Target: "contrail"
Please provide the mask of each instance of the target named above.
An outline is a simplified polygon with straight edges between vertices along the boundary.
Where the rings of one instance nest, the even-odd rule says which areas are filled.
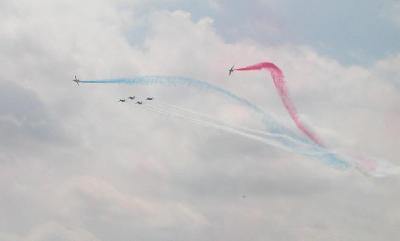
[[[283,72],[275,64],[268,62],[263,62],[257,64],[248,66],[246,67],[236,68],[235,71],[247,71],[260,70],[265,69],[270,72],[275,86],[284,105],[292,119],[298,128],[308,137],[313,141],[322,147],[323,145],[319,138],[310,130],[302,123],[298,116],[295,106],[289,96],[287,88],[285,82]]]

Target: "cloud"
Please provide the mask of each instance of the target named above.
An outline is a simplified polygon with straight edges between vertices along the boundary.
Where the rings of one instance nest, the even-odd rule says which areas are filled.
[[[92,241],[92,240],[96,241],[100,240],[93,235],[84,230],[74,227],[67,227],[61,226],[57,223],[51,222],[50,222],[37,226],[33,229],[26,235],[17,236],[11,235],[11,236],[0,234],[0,238],[6,240],[16,240],[37,241],[66,240],[75,240],[77,239],[85,241]]]
[[[138,9],[146,9],[146,4],[138,1],[58,2],[49,1],[33,4],[27,1],[17,5],[11,1],[2,1],[0,28],[6,36],[0,40],[1,55],[0,62],[5,69],[0,73],[0,128],[1,132],[0,177],[0,212],[4,217],[0,223],[0,239],[13,240],[153,240],[170,239],[179,240],[244,239],[265,240],[344,240],[395,240],[398,236],[397,224],[400,217],[396,211],[398,195],[393,189],[400,182],[397,177],[376,180],[365,177],[354,171],[335,170],[315,160],[288,153],[233,135],[173,119],[167,119],[138,106],[117,103],[117,98],[134,94],[141,97],[152,95],[160,100],[195,109],[238,123],[243,120],[243,112],[237,113],[234,105],[214,94],[182,87],[74,86],[70,79],[76,72],[84,79],[127,77],[143,74],[181,75],[205,80],[224,87],[255,102],[289,126],[293,125],[282,106],[270,80],[265,73],[236,74],[227,79],[227,68],[233,64],[242,65],[264,60],[276,62],[285,72],[289,89],[302,116],[332,147],[380,156],[399,164],[397,142],[399,131],[397,127],[399,95],[394,76],[398,76],[397,57],[381,59],[369,68],[361,66],[345,66],[330,57],[319,55],[312,47],[287,44],[275,46],[261,45],[250,39],[227,43],[210,17],[195,18],[187,11],[154,10],[149,15],[141,45],[129,33],[140,19]]]
[[[12,82],[2,82],[0,84],[0,94],[2,98],[0,105],[0,130],[3,136],[0,140],[1,145],[0,149],[3,153],[8,154],[18,151],[20,154],[29,152],[36,148],[43,148],[44,145],[54,144],[59,145],[69,145],[70,139],[62,125],[56,118],[52,116],[52,112],[48,109],[40,98],[32,91],[19,86]]]
[[[400,2],[397,0],[392,0],[385,3],[382,10],[382,15],[389,18],[395,23],[399,26],[400,26],[400,20],[399,16],[400,8]]]
[[[398,71],[396,67],[400,64],[400,55],[397,54],[388,58],[378,61],[376,65],[375,66],[374,73],[376,76],[376,78],[381,78],[387,81],[395,86],[395,87],[400,88],[400,76]]]

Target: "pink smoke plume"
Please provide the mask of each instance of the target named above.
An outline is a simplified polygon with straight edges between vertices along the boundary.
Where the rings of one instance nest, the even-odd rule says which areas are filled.
[[[260,70],[265,69],[270,72],[275,86],[284,105],[292,119],[298,128],[309,138],[318,145],[323,146],[323,145],[319,138],[310,130],[302,123],[298,116],[297,111],[292,101],[289,96],[287,88],[285,82],[283,73],[274,63],[266,62],[256,64],[245,67],[237,68],[233,69],[236,71],[247,71]]]

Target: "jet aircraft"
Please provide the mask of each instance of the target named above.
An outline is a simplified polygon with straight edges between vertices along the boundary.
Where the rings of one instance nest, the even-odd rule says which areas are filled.
[[[76,75],[75,75],[73,80],[72,81],[76,82],[79,87],[79,84],[80,80],[78,79]]]
[[[235,68],[234,70],[234,65],[228,70],[229,72],[229,77],[232,73],[233,71],[234,73]]]

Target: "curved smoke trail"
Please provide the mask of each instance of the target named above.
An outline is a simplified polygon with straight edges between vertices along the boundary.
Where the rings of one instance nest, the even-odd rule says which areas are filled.
[[[275,64],[268,62],[263,62],[253,65],[251,65],[246,67],[236,68],[235,71],[245,71],[260,70],[265,69],[269,71],[272,77],[275,86],[284,105],[292,119],[298,128],[309,138],[318,145],[323,146],[323,145],[319,138],[310,130],[303,124],[298,116],[295,106],[289,96],[287,88],[285,82],[283,72]]]
[[[155,76],[145,76],[143,77],[137,77],[130,79],[88,80],[82,81],[79,83],[96,84],[118,84],[141,85],[151,85],[156,84],[170,86],[174,86],[178,85],[194,87],[200,89],[212,91],[217,94],[230,99],[256,113],[266,125],[266,131],[263,133],[245,128],[232,126],[209,119],[204,116],[196,116],[194,112],[189,116],[188,112],[175,113],[174,115],[180,118],[189,120],[195,123],[205,125],[253,139],[289,151],[304,155],[322,161],[331,166],[342,169],[351,167],[355,167],[363,173],[373,176],[383,176],[400,173],[400,167],[395,166],[389,162],[384,160],[370,160],[367,164],[364,159],[360,160],[349,156],[341,155],[322,146],[316,137],[312,138],[312,133],[307,131],[309,139],[299,136],[286,127],[277,122],[269,115],[256,105],[247,100],[236,95],[220,87],[211,84],[207,82],[188,78]],[[287,91],[282,78],[276,80],[277,86],[282,87],[279,92],[287,95]],[[273,64],[269,66],[272,76],[279,77],[280,70],[273,68]],[[288,98],[283,98],[285,104],[296,113],[294,107]],[[266,68],[265,63],[260,66],[250,66],[245,68]],[[171,111],[164,111],[158,108],[158,112],[164,114],[171,114]]]
[[[152,85],[156,84],[173,86],[178,85],[189,86],[201,89],[212,91],[220,95],[230,99],[243,106],[260,115],[262,121],[264,121],[267,129],[270,133],[275,135],[274,140],[278,144],[285,149],[289,148],[292,151],[304,155],[310,156],[319,160],[323,161],[329,165],[340,168],[346,168],[354,165],[350,161],[325,148],[310,141],[296,134],[289,129],[278,123],[269,115],[256,105],[247,100],[232,93],[227,90],[204,81],[196,80],[188,78],[176,77],[150,76],[141,77],[113,79],[97,80],[83,80],[79,83],[96,84],[118,84],[141,85]]]
[[[168,109],[161,108],[153,104],[147,104],[143,107],[148,110],[167,117],[172,117],[181,119],[192,122],[192,123],[204,126],[209,127],[231,133],[264,143],[277,148],[280,148],[286,151],[291,152],[299,153],[308,156],[315,157],[315,150],[310,150],[305,146],[298,142],[294,140],[288,140],[297,144],[297,149],[292,146],[285,144],[284,146],[281,140],[286,139],[290,139],[290,137],[275,134],[264,131],[245,128],[228,124],[215,119],[207,118],[203,118],[197,115],[192,112],[179,111]],[[346,165],[341,167],[347,167]]]
[[[283,150],[313,157],[322,153],[337,154],[327,150],[315,148],[315,144],[309,144],[311,143],[297,140],[287,135],[274,133],[259,129],[255,129],[226,123],[209,115],[192,110],[164,103],[163,104],[147,103],[144,107],[165,116],[171,117],[175,117],[193,122],[194,123],[203,125],[236,134],[255,140],[260,141],[271,146],[283,149]],[[342,165],[341,167],[346,167]]]
[[[305,149],[305,145],[309,145],[309,143],[305,143],[289,136],[289,135],[282,134],[270,132],[261,129],[257,129],[241,126],[230,124],[217,119],[213,116],[209,115],[189,109],[178,106],[165,103],[161,103],[160,104],[158,100],[158,105],[154,103],[147,103],[146,106],[150,106],[153,110],[156,109],[161,112],[169,113],[167,115],[173,115],[183,119],[190,119],[206,123],[211,123],[217,126],[223,126],[227,128],[234,129],[241,132],[250,134],[260,136],[266,139],[275,140],[275,143],[278,139],[282,143],[286,143],[285,147],[281,145],[278,147],[284,148],[288,147],[288,143],[295,143],[299,146],[302,146],[302,149]]]
[[[275,86],[284,105],[292,119],[300,130],[311,140],[320,147],[324,149],[329,152],[322,143],[315,133],[308,129],[301,121],[298,116],[295,106],[291,100],[289,96],[284,77],[282,70],[277,66],[273,63],[267,62],[262,62],[256,64],[244,67],[236,68],[235,67],[234,71],[247,71],[260,70],[264,69],[270,72]],[[400,173],[400,167],[394,165],[388,161],[368,158],[356,158],[349,156],[344,157],[348,162],[353,164],[357,168],[361,171],[370,175],[377,176],[383,176]],[[337,157],[336,155],[332,156],[333,160]]]
[[[400,174],[400,168],[387,161],[368,158],[359,156],[356,158],[349,156],[340,155],[333,151],[328,150],[324,148],[319,149],[315,148],[315,144],[310,145],[309,142],[301,142],[286,135],[273,133],[260,129],[256,129],[228,124],[220,120],[215,119],[215,117],[183,107],[157,101],[153,103],[148,103],[143,107],[151,111],[164,116],[177,118],[191,122],[200,125],[231,133],[269,145],[289,152],[293,152],[326,161],[330,159],[337,160],[339,158],[347,161],[360,171],[371,176],[379,177],[396,174]],[[346,165],[336,165],[336,167],[343,168],[349,167]]]

